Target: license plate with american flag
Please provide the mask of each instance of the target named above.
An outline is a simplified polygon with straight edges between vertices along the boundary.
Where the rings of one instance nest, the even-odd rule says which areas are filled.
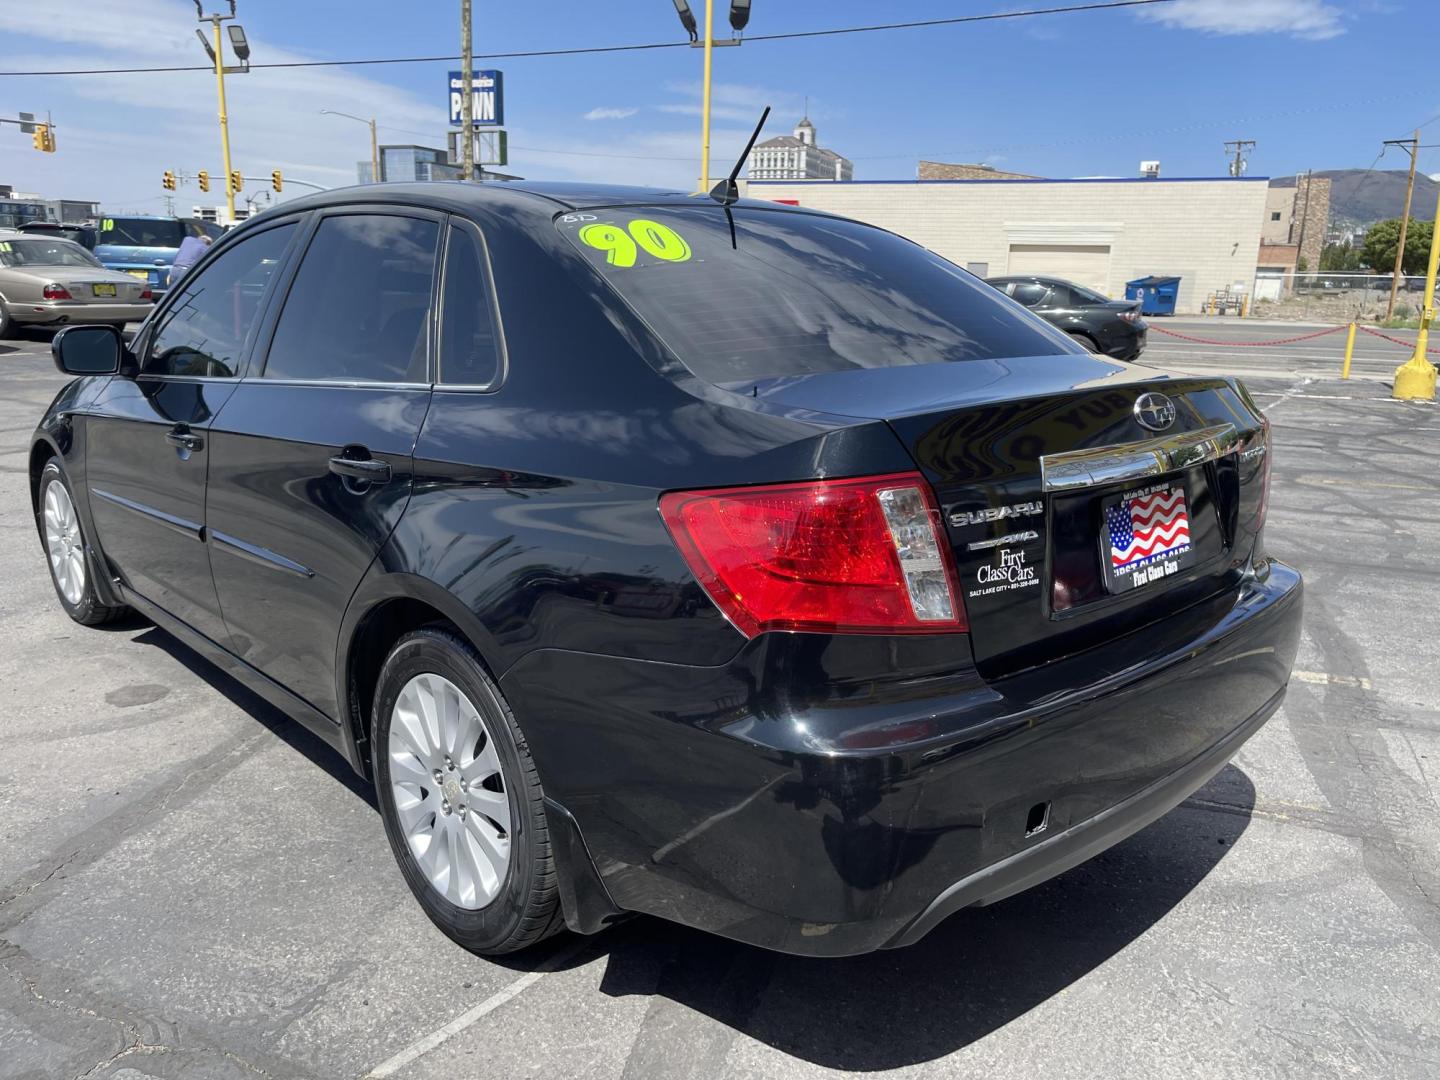
[[[1179,572],[1191,551],[1191,523],[1185,489],[1181,484],[1163,484],[1125,493],[1105,505],[1102,550],[1106,562],[1105,577],[1111,591],[1138,587]]]

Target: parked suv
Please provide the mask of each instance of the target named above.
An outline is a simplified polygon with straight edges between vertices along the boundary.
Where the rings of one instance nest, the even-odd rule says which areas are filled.
[[[224,232],[219,225],[196,218],[179,218],[136,216],[112,216],[101,219],[94,249],[95,254],[106,267],[132,276],[147,283],[156,296],[162,295],[168,290],[169,269],[185,236],[207,236],[217,240]]]
[[[628,912],[648,912],[771,949],[832,956],[913,943],[954,910],[1003,898],[1076,864],[1155,819],[1212,776],[1281,703],[1298,642],[1301,578],[1264,552],[1270,429],[1241,383],[1219,376],[1172,378],[1091,355],[966,272],[896,235],[853,221],[763,202],[720,203],[672,192],[580,185],[372,185],[288,201],[218,240],[127,345],[111,328],[69,328],[55,338],[57,364],[73,376],[42,418],[29,457],[35,516],[61,606],[78,622],[95,625],[135,609],[203,653],[321,736],[372,781],[399,869],[425,911],[454,941],[487,954],[523,948],[564,925],[591,933]]]
[[[1140,314],[1140,301],[1113,300],[1075,283],[1056,278],[1036,276],[1007,276],[987,279],[990,283],[1069,335],[1090,351],[1125,361],[1136,360],[1146,346],[1147,326]]]

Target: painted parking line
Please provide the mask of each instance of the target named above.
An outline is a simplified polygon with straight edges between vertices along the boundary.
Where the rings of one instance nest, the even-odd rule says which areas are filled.
[[[1334,487],[1383,489],[1434,493],[1440,490],[1440,484],[1424,485],[1412,485],[1373,481],[1352,480],[1341,478],[1299,477],[1291,481],[1304,485],[1314,485]]]
[[[1328,674],[1330,673],[1293,670],[1290,677],[1296,681],[1310,684],[1331,685],[1364,690],[1373,690],[1373,682],[1368,678],[1362,677]]]
[[[583,938],[572,946],[557,953],[531,971],[521,976],[493,995],[434,1031],[422,1037],[364,1074],[362,1080],[382,1080],[393,1075],[524,992],[545,976],[553,972],[588,947],[590,942]]]

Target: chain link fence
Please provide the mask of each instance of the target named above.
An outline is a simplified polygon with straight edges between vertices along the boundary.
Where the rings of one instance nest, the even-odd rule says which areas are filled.
[[[1393,315],[1389,324],[1385,323],[1393,276],[1347,272],[1341,273],[1260,271],[1256,273],[1250,314],[1254,317],[1333,323],[1359,322],[1395,326],[1417,326],[1424,295],[1425,277],[1413,275],[1402,276],[1397,289]]]

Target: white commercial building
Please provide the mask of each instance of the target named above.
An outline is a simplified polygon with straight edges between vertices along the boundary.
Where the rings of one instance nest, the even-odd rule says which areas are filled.
[[[774,137],[761,142],[753,148],[748,161],[748,176],[752,179],[776,180],[780,179],[850,181],[853,176],[853,163],[838,152],[818,146],[816,129],[808,118],[802,118],[795,128],[793,135]]]
[[[1268,192],[1266,178],[1243,178],[1050,180],[1040,179],[814,182],[750,180],[747,192],[749,198],[790,202],[872,223],[909,238],[981,276],[1027,273],[1045,274],[1072,280],[1117,298],[1123,296],[1126,281],[1151,275],[1181,277],[1177,312],[1198,313],[1207,296],[1227,289],[1252,291]]]

